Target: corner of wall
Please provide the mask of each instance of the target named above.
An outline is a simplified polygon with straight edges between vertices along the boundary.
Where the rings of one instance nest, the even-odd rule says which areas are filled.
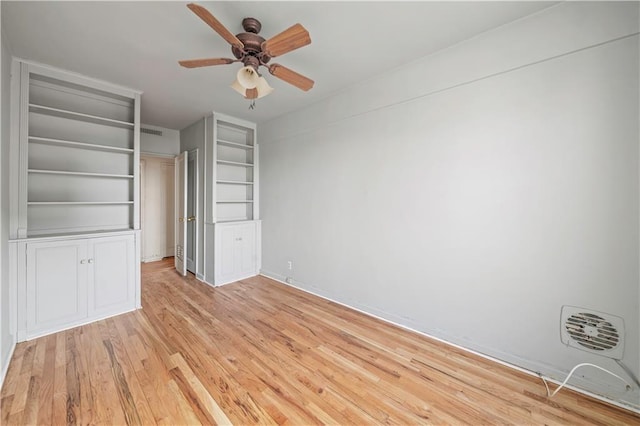
[[[12,318],[15,308],[13,304],[15,291],[11,288],[11,281],[9,271],[9,189],[9,181],[10,173],[9,169],[10,123],[10,103],[12,54],[5,32],[0,27],[0,43],[1,47],[0,58],[0,180],[0,323],[0,389],[4,381],[17,341],[14,322]],[[0,23],[1,21],[1,7],[0,9]]]

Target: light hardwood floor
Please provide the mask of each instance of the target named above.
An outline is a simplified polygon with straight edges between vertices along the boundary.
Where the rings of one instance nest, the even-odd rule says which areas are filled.
[[[172,269],[171,260],[143,265],[143,310],[18,344],[1,395],[1,424],[238,424],[506,424],[640,424],[640,417],[565,389],[549,401],[540,380],[261,277],[257,277],[214,289],[190,277],[180,278]]]

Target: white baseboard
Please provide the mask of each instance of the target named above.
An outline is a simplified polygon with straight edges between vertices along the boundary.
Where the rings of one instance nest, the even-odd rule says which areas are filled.
[[[28,334],[26,330],[18,331],[18,339],[20,342],[33,340],[38,338],[72,329],[106,319],[132,312],[142,307],[135,306],[137,307],[130,308],[120,311],[115,311],[89,318],[84,318],[80,320],[58,327],[40,331],[34,333]]]
[[[0,390],[2,389],[8,370],[10,364],[16,347],[17,343],[16,339],[13,339],[12,344],[7,356],[6,360],[2,360],[5,362],[2,366],[2,370],[0,372]]]
[[[535,377],[543,377],[549,382],[561,385],[560,381],[537,372],[512,363],[450,341],[416,329],[365,310],[336,300],[332,298],[297,285],[295,280],[286,281],[287,277],[265,270],[261,270],[260,275],[274,280],[288,286],[324,299],[382,321],[410,331],[467,352]],[[597,394],[581,388],[566,383],[565,387],[593,398],[629,411],[640,414],[640,406],[631,405],[630,403],[617,401],[606,396]]]

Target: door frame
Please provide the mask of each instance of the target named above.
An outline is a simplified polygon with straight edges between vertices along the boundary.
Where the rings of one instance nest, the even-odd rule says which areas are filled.
[[[144,236],[146,223],[145,218],[147,194],[146,192],[147,170],[147,160],[165,160],[166,165],[172,164],[174,166],[177,155],[162,154],[142,152],[140,156],[139,164],[140,172],[140,184],[139,193],[140,205],[139,209],[140,221],[140,232],[141,262],[144,263],[151,260],[144,260],[147,253],[147,249]],[[174,237],[173,254],[164,252],[164,256],[169,257],[175,256],[175,223],[174,224]],[[175,170],[172,174],[172,178],[174,197],[175,199]],[[175,212],[175,200],[174,198],[173,213],[173,222],[176,221]],[[158,260],[157,258],[150,261]]]
[[[144,228],[146,224],[145,217],[145,204],[147,195],[145,186],[146,182],[146,158],[140,158],[139,163],[139,168],[140,184],[139,188],[140,194],[140,210],[139,214],[140,218],[140,249],[141,259],[143,259],[146,252],[146,247],[145,240],[143,236]]]
[[[193,192],[194,205],[193,208],[194,214],[196,218],[194,222],[193,230],[194,238],[193,245],[194,249],[193,258],[193,270],[191,272],[197,276],[199,253],[199,246],[200,234],[199,229],[202,218],[199,217],[199,176],[200,172],[199,167],[199,151],[197,147],[195,149],[188,151],[187,168],[192,160],[195,168],[193,175],[193,182],[189,182],[187,170],[187,187],[191,184],[195,185]],[[187,230],[187,238],[189,236]],[[187,191],[189,194],[189,187]]]
[[[174,158],[175,166],[174,170],[175,176],[174,187],[175,195],[174,199],[175,207],[175,214],[174,218],[175,222],[175,235],[174,242],[175,246],[174,263],[175,268],[181,275],[185,276],[187,272],[186,265],[186,253],[188,248],[186,243],[187,239],[187,224],[186,220],[187,206],[187,189],[186,191],[188,172],[187,174],[188,160],[188,152],[184,151]],[[182,242],[182,253],[178,248]],[[182,239],[179,237],[182,233]]]

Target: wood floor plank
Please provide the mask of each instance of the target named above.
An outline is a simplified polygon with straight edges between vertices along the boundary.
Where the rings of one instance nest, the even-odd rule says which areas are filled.
[[[53,394],[51,420],[51,424],[61,425],[66,423],[66,406],[67,396],[66,373],[66,341],[64,333],[55,333],[56,342],[55,353],[54,358],[55,358],[53,374]]]
[[[38,410],[36,422],[38,424],[44,424],[50,421],[53,407],[53,398],[55,374],[45,374],[45,372],[55,372],[55,367],[56,345],[57,340],[55,335],[51,335],[43,339],[46,344],[44,356],[43,369],[41,373],[42,380],[39,391],[38,400],[43,402],[38,406]]]
[[[142,310],[18,344],[0,395],[0,424],[172,424],[342,424],[551,424],[618,425],[640,424],[640,416],[566,389],[550,400],[538,379],[441,342],[427,338],[263,277],[256,277],[213,289],[190,276],[182,277],[175,272],[172,259],[143,265]]]
[[[213,423],[219,425],[231,425],[231,422],[224,412],[213,398],[188,365],[180,353],[172,355],[171,359],[174,363],[174,369],[178,369],[181,375],[184,379],[184,385],[189,387],[200,408],[202,408],[207,423]]]
[[[77,424],[79,421],[83,423],[80,410],[81,402],[81,384],[79,378],[82,373],[81,366],[79,365],[78,354],[75,341],[74,330],[65,333],[66,337],[66,352],[67,356],[66,367],[66,388],[67,392],[66,409],[66,416],[67,424]]]

